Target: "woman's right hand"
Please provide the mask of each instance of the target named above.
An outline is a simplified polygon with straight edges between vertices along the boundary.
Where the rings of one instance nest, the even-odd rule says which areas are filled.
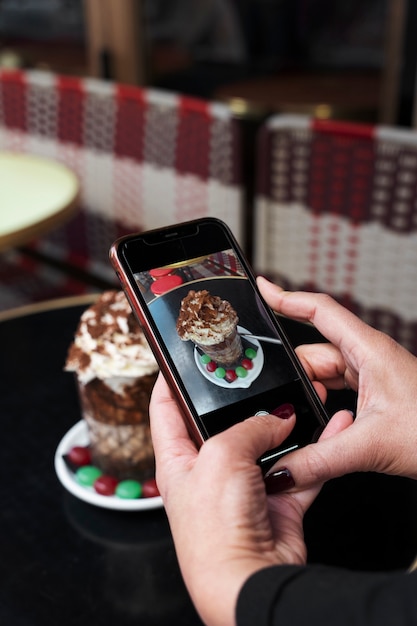
[[[370,327],[327,295],[301,292],[286,292],[263,278],[258,278],[258,285],[265,300],[276,311],[291,318],[312,323],[331,343],[300,346],[297,352],[311,380],[328,388],[341,389],[347,384],[358,393],[356,418],[352,425],[335,435],[287,455],[273,471],[284,467],[291,472],[297,488],[320,482],[355,471],[372,471],[417,478],[417,359],[388,336]],[[332,419],[341,419],[341,415],[336,414]]]

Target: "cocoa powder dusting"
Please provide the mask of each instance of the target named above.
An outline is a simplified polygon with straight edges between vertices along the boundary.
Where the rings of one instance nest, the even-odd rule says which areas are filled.
[[[229,302],[220,298],[219,296],[211,295],[208,290],[197,291],[191,290],[182,300],[179,314],[176,325],[177,333],[181,338],[187,333],[191,331],[196,320],[206,323],[208,327],[221,318],[227,317],[234,318],[238,321],[237,314]]]
[[[93,349],[83,347],[76,341],[70,346],[66,362],[66,369],[79,372],[86,371],[92,363],[91,352],[105,356],[108,354],[108,345],[117,345],[118,349],[128,348],[132,346],[142,346],[146,348],[147,344],[142,331],[122,291],[110,290],[103,293],[96,302],[91,305],[82,315],[75,334],[75,338],[87,336],[96,343]]]

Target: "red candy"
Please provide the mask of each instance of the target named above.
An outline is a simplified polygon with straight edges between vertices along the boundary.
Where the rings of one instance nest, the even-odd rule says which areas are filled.
[[[91,452],[89,446],[74,446],[62,457],[72,472],[83,471],[84,466],[92,466]],[[92,485],[95,491],[102,496],[112,496],[116,495],[116,490],[119,484],[119,480],[112,476],[106,474],[102,474],[96,479]],[[151,478],[142,483],[137,483],[141,488],[141,497],[146,498],[152,498],[160,495],[155,478]],[[213,361],[214,368],[216,368],[216,364]]]
[[[118,480],[111,476],[107,475],[102,475],[96,479],[93,486],[94,486],[95,491],[101,495],[106,496],[110,496],[114,494],[118,484]]]
[[[246,370],[249,370],[253,368],[253,363],[251,359],[244,358],[246,359],[242,359],[241,364]]]
[[[237,376],[235,370],[229,369],[226,372],[226,373],[225,377],[228,382],[234,382],[237,378]]]
[[[150,479],[142,483],[142,496],[145,498],[149,498],[156,497],[160,495],[155,479]]]
[[[79,446],[75,446],[70,449],[67,455],[70,462],[79,467],[91,464],[91,453],[88,447]]]
[[[217,365],[214,361],[210,361],[206,366],[207,371],[212,372],[213,372],[217,369]]]

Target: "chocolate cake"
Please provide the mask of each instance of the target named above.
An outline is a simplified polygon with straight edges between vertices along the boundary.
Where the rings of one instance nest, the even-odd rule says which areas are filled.
[[[190,290],[186,297],[182,300],[176,327],[179,337],[184,341],[190,340],[219,365],[229,366],[238,361],[243,351],[240,336],[237,331],[237,326],[239,319],[235,310],[227,300],[223,300],[219,296],[211,295],[209,291],[205,290],[198,291]]]
[[[93,463],[105,473],[120,479],[130,478],[145,480],[154,475],[154,456],[150,433],[148,409],[151,391],[157,375],[158,367],[141,329],[134,316],[123,292],[119,291],[106,291],[82,315],[72,344],[69,349],[65,369],[76,373],[83,415],[88,427]]]

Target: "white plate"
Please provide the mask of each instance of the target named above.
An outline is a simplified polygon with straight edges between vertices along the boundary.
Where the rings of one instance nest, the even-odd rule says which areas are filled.
[[[217,377],[214,372],[207,371],[205,365],[201,363],[201,355],[195,346],[194,350],[194,356],[197,367],[204,377],[214,384],[221,387],[230,389],[243,388],[249,388],[252,383],[254,382],[261,372],[264,364],[264,357],[262,348],[258,340],[251,337],[245,337],[245,340],[257,347],[257,355],[255,359],[253,359],[253,368],[250,370],[245,378],[238,378],[232,382]],[[238,325],[236,330],[240,333],[250,334],[248,330]]]
[[[73,473],[67,466],[63,457],[74,446],[85,446],[89,444],[87,427],[84,421],[78,421],[66,434],[61,441],[56,451],[54,463],[57,476],[64,487],[75,496],[88,503],[105,508],[124,511],[141,511],[163,507],[162,497],[158,496],[150,498],[128,499],[123,499],[116,496],[104,496],[99,494],[91,487],[85,487],[78,484]]]

